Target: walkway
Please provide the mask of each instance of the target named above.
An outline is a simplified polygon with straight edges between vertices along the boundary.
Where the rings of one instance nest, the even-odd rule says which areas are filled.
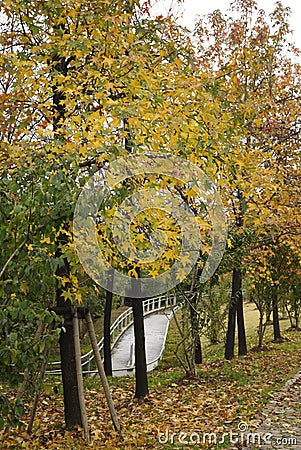
[[[172,314],[172,309],[169,309],[150,314],[144,318],[147,366],[147,370],[153,370],[158,363],[162,355],[165,346],[165,342],[169,324]],[[133,325],[131,325],[122,335],[112,350],[112,360],[113,376],[118,376],[131,375],[135,373],[134,366],[134,349],[133,345],[134,341],[134,336]]]
[[[260,445],[248,445],[244,447],[235,447],[249,450],[260,449],[269,450],[273,449],[290,450],[301,450],[301,371],[293,379],[289,380],[283,388],[277,391],[257,418],[258,426],[255,433],[260,435]]]
[[[143,310],[145,321],[148,370],[152,370],[158,363],[163,353],[170,318],[175,311],[181,306],[174,294],[166,295],[143,300]],[[114,322],[110,328],[110,339],[113,357],[113,371],[115,376],[134,373],[133,328],[133,312],[132,308],[127,308]],[[81,356],[81,365],[85,374],[98,372],[94,369],[91,371],[91,364],[95,358],[92,349]],[[61,375],[61,364],[59,360],[49,363],[50,367],[47,373],[54,375]],[[103,355],[104,343],[103,336],[97,344],[100,354]]]

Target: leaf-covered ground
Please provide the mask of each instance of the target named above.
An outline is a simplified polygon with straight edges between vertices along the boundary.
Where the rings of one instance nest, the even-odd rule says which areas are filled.
[[[31,437],[21,430],[12,430],[9,436],[2,436],[2,449],[14,448],[19,449],[83,449],[87,448],[122,449],[208,448],[223,449],[230,448],[226,437],[225,444],[209,444],[209,436],[203,433],[215,433],[220,437],[222,433],[237,432],[239,423],[247,424],[251,430],[254,419],[263,406],[267,403],[274,391],[278,389],[301,368],[301,336],[299,332],[285,334],[290,340],[279,344],[270,343],[266,351],[258,353],[250,351],[248,356],[228,362],[220,360],[200,366],[198,378],[185,379],[180,369],[156,370],[149,376],[150,394],[142,403],[133,398],[134,381],[131,377],[110,379],[110,384],[113,397],[122,426],[123,440],[119,438],[112,425],[99,379],[85,379],[85,392],[91,439],[89,445],[83,438],[82,430],[66,431],[63,427],[63,402],[60,382],[56,378],[52,381],[57,388],[48,395],[43,394],[35,421],[34,431]]]

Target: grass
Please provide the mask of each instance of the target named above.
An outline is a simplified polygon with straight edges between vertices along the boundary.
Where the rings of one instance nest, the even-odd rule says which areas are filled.
[[[168,333],[165,350],[164,351],[163,357],[159,364],[159,369],[165,369],[169,367],[173,367],[179,364],[179,362],[175,354],[176,348],[179,343],[182,339],[175,320],[171,320]],[[251,303],[245,303],[244,308],[245,324],[247,340],[249,349],[251,349],[257,346],[257,329],[259,318],[259,314],[257,308]],[[224,354],[224,340],[216,344],[211,344],[207,338],[203,336],[201,340],[202,344],[203,359],[207,362],[214,362],[215,360],[223,358]],[[269,324],[266,329],[265,338],[265,342],[270,342],[273,338],[273,327]],[[279,321],[282,331],[285,331],[290,325],[289,319]],[[183,357],[183,347],[178,349],[180,357]],[[181,310],[177,312],[179,321],[180,320]],[[237,329],[236,331],[236,341],[237,339]]]

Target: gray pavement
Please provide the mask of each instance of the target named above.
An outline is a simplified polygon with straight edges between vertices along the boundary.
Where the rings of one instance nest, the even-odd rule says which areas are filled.
[[[274,449],[283,450],[301,450],[301,371],[295,377],[287,382],[283,388],[273,394],[273,396],[255,420],[258,424],[255,431],[257,439],[256,440],[257,444],[235,447],[235,449],[256,450],[270,450]]]
[[[158,363],[158,358],[164,349],[165,341],[170,319],[172,315],[172,311],[169,309],[167,310],[149,314],[144,319],[145,332],[146,350],[147,370],[149,371],[154,369]],[[113,376],[121,376],[135,374],[134,366],[134,337],[133,324],[125,332],[118,341],[112,351],[112,360]]]

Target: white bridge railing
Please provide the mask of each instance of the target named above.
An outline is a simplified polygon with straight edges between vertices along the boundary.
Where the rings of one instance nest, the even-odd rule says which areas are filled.
[[[110,327],[110,335],[111,349],[115,346],[118,340],[126,330],[133,322],[133,312],[131,306],[127,310],[122,313]],[[177,302],[177,299],[175,295],[168,295],[166,296],[161,296],[143,300],[143,306],[144,316],[153,312],[168,308],[175,307]],[[89,373],[91,368],[91,363],[94,358],[93,350],[90,351],[81,356],[81,358],[83,373]],[[53,368],[47,371],[48,374],[59,375],[61,374],[60,360],[48,364]],[[98,346],[101,356],[103,356],[104,339],[103,337],[98,341]]]

